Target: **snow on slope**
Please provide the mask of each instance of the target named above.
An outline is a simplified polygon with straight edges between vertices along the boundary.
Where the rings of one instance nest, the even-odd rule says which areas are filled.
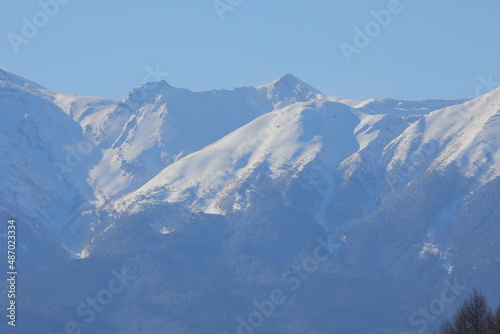
[[[338,170],[347,180],[355,170],[367,165],[376,166],[386,146],[413,124],[425,119],[427,113],[442,106],[455,105],[466,100],[447,101],[441,100],[432,100],[417,102],[403,102],[391,100],[377,101],[378,110],[387,114],[377,114],[370,106],[374,101],[349,103],[358,108],[352,108],[326,96],[316,95],[315,102],[299,103],[265,114],[213,144],[173,163],[142,187],[125,195],[114,201],[112,207],[118,212],[133,212],[140,211],[142,206],[148,206],[157,203],[182,203],[193,210],[208,213],[223,213],[217,204],[227,195],[230,190],[244,183],[246,179],[261,171],[266,172],[272,180],[286,174],[286,178],[295,178],[311,161],[314,171],[314,178],[321,179],[324,184],[317,188],[322,204],[317,211],[317,220],[321,223],[324,219],[326,209],[335,196],[335,184],[332,172]],[[235,200],[234,209],[245,209],[249,201],[240,196]],[[386,105],[385,110],[379,105]]]
[[[231,90],[216,90],[204,92],[193,92],[186,89],[174,88],[163,82],[147,84],[132,91],[130,95],[113,110],[105,109],[84,115],[80,121],[83,127],[101,135],[101,146],[104,150],[104,156],[100,164],[93,169],[90,176],[98,198],[105,200],[135,189],[148,181],[167,166],[184,156],[199,150],[258,117],[275,109],[298,102],[312,101],[320,97],[321,93],[293,76],[289,74],[271,83],[260,87],[244,87]]]
[[[30,240],[33,245],[43,240],[50,247],[66,246],[78,250],[80,245],[68,245],[65,241],[83,228],[73,222],[83,209],[90,209],[90,203],[94,201],[94,191],[87,181],[90,168],[100,161],[101,152],[88,133],[84,133],[78,122],[70,118],[89,108],[105,109],[117,102],[112,100],[86,97],[55,92],[8,72],[0,70],[0,166],[0,211],[11,217],[17,217],[32,230],[29,232],[38,237],[38,241]]]
[[[193,210],[209,213],[223,213],[217,203],[233,188],[239,186],[257,173],[264,173],[272,180],[282,177],[293,180],[313,159],[320,174],[327,180],[342,161],[359,149],[359,144],[354,132],[360,122],[358,114],[351,108],[343,104],[324,100],[314,102],[299,103],[265,114],[213,144],[174,163],[165,169],[149,182],[139,189],[120,198],[113,203],[113,210],[120,212],[132,212],[140,210],[143,205],[152,205],[165,202],[174,203],[182,202]],[[240,198],[235,200],[234,210],[243,209],[248,206],[248,198]],[[247,189],[248,194],[255,190]]]
[[[3,204],[14,210],[24,210],[27,215],[48,226],[55,231],[60,231],[68,221],[68,217],[74,216],[76,207],[85,203],[85,197],[92,198],[92,191],[80,174],[72,177],[61,172],[61,166],[65,166],[68,155],[67,147],[76,146],[82,135],[80,126],[72,120],[61,110],[46,100],[41,91],[42,87],[1,72],[0,91],[0,111],[2,115],[0,122],[1,149],[0,154],[0,177],[2,184],[0,191]]]
[[[10,72],[0,69],[0,88],[6,90],[11,89],[15,86],[16,90],[21,90],[32,95],[37,96],[55,105],[62,110],[78,123],[87,114],[94,113],[104,109],[109,109],[116,105],[118,101],[111,99],[81,96],[73,94],[68,94],[55,91],[43,87],[36,83],[18,76]]]
[[[132,91],[128,97],[114,109],[102,109],[93,113],[87,113],[81,119],[82,127],[89,131],[100,135],[100,144],[103,149],[103,160],[90,172],[90,178],[100,204],[123,194],[134,190],[146,183],[166,167],[184,156],[200,150],[260,116],[267,113],[296,103],[323,100],[344,103],[348,103],[365,114],[394,114],[398,117],[427,113],[438,108],[459,103],[460,101],[431,100],[418,102],[388,100],[357,102],[325,97],[321,92],[288,73],[279,79],[260,87],[244,87],[231,90],[216,90],[205,92],[193,92],[186,89],[171,87],[166,82],[149,83]]]
[[[437,143],[441,164],[461,159],[483,173],[488,180],[499,174],[481,161],[488,157],[486,143],[492,140],[497,122],[494,107],[496,92],[472,101],[454,100],[399,101],[387,99],[374,99],[360,102],[328,97],[290,74],[263,86],[198,92],[172,87],[164,82],[149,83],[132,91],[124,101],[84,97],[54,92],[7,72],[1,71],[2,93],[14,92],[21,104],[11,106],[8,98],[3,100],[5,108],[24,110],[22,104],[32,100],[31,107],[44,104],[62,119],[54,121],[59,130],[45,133],[48,142],[59,141],[52,148],[53,153],[43,174],[54,175],[54,164],[67,160],[69,151],[77,148],[83,138],[94,139],[90,154],[62,176],[73,195],[64,196],[68,209],[53,217],[52,221],[64,221],[69,212],[79,214],[74,205],[90,208],[121,196],[113,205],[120,202],[119,211],[140,210],[142,203],[170,202],[184,204],[192,209],[212,213],[221,213],[219,203],[230,190],[244,183],[248,184],[255,174],[265,174],[272,178],[285,177],[296,178],[307,165],[309,183],[321,178],[320,185],[315,185],[321,204],[317,211],[317,222],[324,221],[328,206],[336,197],[334,173],[338,172],[346,181],[360,169],[374,169],[382,164],[383,172],[377,178],[407,182],[438,158],[424,152],[431,136]],[[464,123],[474,127],[449,127],[446,136],[438,140],[439,134],[435,129],[446,128],[462,110],[473,108],[479,109],[489,107],[493,109]],[[244,209],[249,201],[239,194],[233,209]],[[456,148],[468,145],[470,153],[459,158]],[[409,160],[413,164],[414,176],[402,172]],[[489,164],[498,165],[498,151],[493,151]],[[473,137],[475,142],[449,139],[463,137],[466,133]],[[50,118],[36,122],[45,122],[43,128],[54,127]],[[55,183],[51,178],[44,187],[49,190]],[[62,116],[61,111],[71,117],[77,124]],[[53,222],[58,230],[65,224]],[[440,149],[449,144],[447,151]],[[24,204],[29,207],[29,199]]]
[[[143,186],[111,202],[105,209],[119,217],[124,214],[137,213],[165,203],[179,204],[191,211],[225,215],[230,211],[252,210],[251,205],[254,194],[269,191],[254,187],[254,179],[265,178],[270,188],[278,188],[277,193],[293,205],[303,205],[301,209],[309,214],[334,237],[339,236],[339,231],[375,211],[378,205],[397,193],[418,177],[437,169],[442,169],[451,163],[461,165],[464,177],[478,179],[478,184],[472,186],[470,191],[499,176],[498,117],[498,90],[480,98],[459,104],[452,102],[434,101],[426,110],[444,104],[452,105],[424,114],[405,112],[399,114],[389,107],[386,114],[374,114],[362,105],[357,108],[334,102],[326,97],[315,102],[299,103],[265,114],[213,144],[172,164]],[[352,219],[332,222],[332,212],[343,200],[345,189],[355,189],[365,182],[368,191],[353,190],[365,194],[346,216]],[[278,180],[294,180],[309,192],[303,198]],[[443,208],[443,214],[453,215],[453,208]],[[428,230],[428,235],[436,235],[433,227]],[[446,248],[444,240],[439,247]],[[424,246],[431,241],[424,239]]]
[[[50,90],[45,90],[45,93],[51,98],[52,102],[60,108],[74,120],[79,123],[88,115],[101,112],[108,112],[115,108],[119,101],[111,99],[92,97],[81,96],[73,94],[69,94],[61,93]]]
[[[429,166],[431,170],[442,170],[451,164],[458,165],[463,175],[468,178],[476,178],[481,185],[500,175],[500,147],[499,143],[500,111],[500,88],[487,94],[462,104],[437,110],[408,127],[403,134],[397,138],[386,148],[382,162],[387,165],[388,178],[392,179],[395,173],[401,173],[401,169],[409,169],[403,173],[408,182],[415,177],[416,173],[420,172]]]
[[[405,101],[386,98],[387,99],[371,99],[364,101],[357,102],[355,101],[346,101],[346,104],[350,105],[354,108],[359,109],[364,109],[375,114],[413,115],[425,115],[435,110],[441,109],[450,106],[461,104],[469,100],[470,99],[447,100],[435,99],[416,101]]]

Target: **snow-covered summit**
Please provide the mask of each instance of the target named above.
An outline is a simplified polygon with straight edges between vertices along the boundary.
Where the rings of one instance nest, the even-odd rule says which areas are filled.
[[[292,103],[301,102],[305,102],[313,100],[323,95],[323,93],[291,74],[288,73],[280,78],[270,83],[263,86],[257,87],[257,89],[265,91],[268,99],[278,108],[283,107]]]

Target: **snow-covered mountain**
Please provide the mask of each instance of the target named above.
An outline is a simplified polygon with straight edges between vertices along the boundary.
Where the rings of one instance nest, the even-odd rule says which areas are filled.
[[[79,121],[85,128],[102,135],[99,145],[104,149],[104,158],[90,173],[98,198],[105,200],[138,188],[155,176],[168,165],[191,153],[198,151],[256,118],[277,108],[298,102],[315,100],[322,94],[293,76],[288,74],[276,81],[261,87],[245,87],[227,91],[192,92],[188,90],[171,87],[165,82],[149,83],[132,91],[128,97],[112,109],[88,112]]]
[[[418,310],[432,302],[447,283],[457,279],[466,287],[481,286],[490,298],[500,298],[494,277],[500,275],[500,187],[500,88],[476,99],[405,101],[382,99],[355,101],[327,96],[289,73],[268,85],[202,92],[173,87],[164,82],[149,83],[132,91],[123,101],[78,96],[52,91],[8,72],[0,71],[1,216],[18,218],[25,236],[20,257],[34,259],[23,263],[33,286],[24,288],[25,315],[34,321],[23,323],[26,334],[39,330],[59,332],[70,319],[80,320],[74,309],[88,295],[94,295],[113,270],[125,269],[137,278],[113,306],[89,325],[82,321],[87,333],[159,333],[194,333],[237,332],[241,321],[254,311],[254,301],[265,300],[274,289],[286,291],[287,299],[264,324],[249,329],[266,333],[383,333],[419,332],[423,324]],[[295,277],[297,264],[304,264],[319,244],[331,254],[325,262]],[[436,318],[453,309],[466,292],[425,322],[427,331],[440,323]],[[53,286],[68,286],[64,293],[54,294]]]

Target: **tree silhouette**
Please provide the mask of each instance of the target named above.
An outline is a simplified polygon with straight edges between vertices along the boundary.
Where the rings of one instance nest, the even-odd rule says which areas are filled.
[[[497,308],[494,316],[492,319],[492,323],[491,334],[500,334],[500,303]]]
[[[453,317],[451,321],[444,323],[436,333],[439,334],[500,334],[499,330],[500,326],[500,305],[497,310],[495,316],[493,317],[485,297],[479,290],[474,289],[468,299],[464,301],[462,305]]]

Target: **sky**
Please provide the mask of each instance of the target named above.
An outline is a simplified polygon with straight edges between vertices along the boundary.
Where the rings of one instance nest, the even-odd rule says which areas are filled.
[[[194,91],[264,85],[290,72],[329,96],[359,100],[387,97],[408,100],[435,98],[451,99],[476,96],[487,92],[500,85],[500,26],[498,22],[500,2],[492,0],[469,1],[403,0],[344,1],[328,0],[303,1],[293,0],[126,0],[34,0],[12,1],[2,0],[0,4],[0,67],[34,81],[48,88],[67,93],[122,99],[132,89],[148,81],[164,80],[173,86],[188,88]]]

